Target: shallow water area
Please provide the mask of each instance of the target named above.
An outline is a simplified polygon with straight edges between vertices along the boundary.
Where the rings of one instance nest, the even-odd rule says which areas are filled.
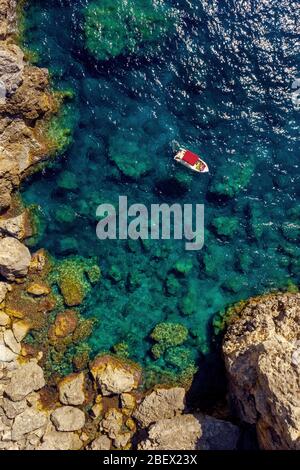
[[[132,25],[127,20],[108,37],[113,43],[104,51],[87,44],[87,10],[101,1],[32,0],[26,11],[25,45],[38,54],[38,64],[50,69],[55,89],[74,91],[74,97],[66,104],[64,123],[73,129],[73,141],[69,148],[46,169],[28,182],[22,191],[26,204],[38,204],[43,228],[36,247],[45,247],[57,258],[76,255],[98,258],[103,278],[84,302],[83,313],[99,320],[90,340],[93,352],[112,350],[122,353],[158,374],[165,371],[180,375],[210,351],[212,317],[234,302],[272,290],[283,289],[300,280],[299,244],[300,238],[299,179],[299,112],[292,103],[292,83],[300,72],[297,33],[299,14],[296,2],[283,0],[278,4],[271,1],[158,1],[164,13],[150,34],[136,38],[132,32]],[[99,241],[96,236],[96,208],[101,203],[117,204],[119,195],[127,196],[129,203],[157,204],[194,203],[205,204],[205,245],[201,251],[187,252],[182,240],[113,240]],[[156,359],[151,352],[153,341],[149,335],[160,322],[180,323],[188,329],[188,336],[182,344],[173,345]],[[174,140],[201,155],[211,168],[208,175],[193,174],[173,161],[172,144]],[[140,8],[154,9],[153,2],[138,2]],[[149,25],[158,20],[154,14]]]

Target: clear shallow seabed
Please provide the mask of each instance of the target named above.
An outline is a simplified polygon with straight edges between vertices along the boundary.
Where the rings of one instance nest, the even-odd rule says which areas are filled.
[[[108,350],[120,342],[128,343],[130,357],[148,367],[180,372],[171,353],[155,361],[150,352],[152,344],[149,334],[157,323],[164,321],[178,322],[188,326],[189,336],[185,344],[191,360],[201,361],[202,354],[209,351],[211,334],[210,323],[213,316],[235,301],[300,282],[299,147],[297,143],[300,111],[293,109],[291,98],[293,80],[299,71],[298,14],[296,1],[163,1],[164,7],[176,9],[176,26],[149,47],[141,46],[137,52],[100,61],[86,50],[82,13],[90,1],[32,0],[26,14],[25,42],[31,50],[38,52],[38,64],[49,68],[55,88],[74,90],[74,98],[67,106],[67,118],[74,127],[73,143],[61,157],[24,187],[23,194],[26,203],[39,205],[44,228],[37,246],[44,246],[56,257],[78,254],[87,257],[97,257],[102,270],[102,279],[85,301],[83,314],[100,319],[89,340],[94,352]],[[205,248],[198,252],[185,252],[183,241],[99,241],[96,237],[96,208],[101,203],[117,203],[119,195],[127,195],[130,203],[205,203]],[[173,139],[202,155],[210,167],[210,175],[195,175],[174,165],[171,144]],[[128,155],[134,162],[139,156],[145,159],[147,171],[137,178],[127,176],[119,170],[115,155]],[[58,186],[69,176],[66,171],[74,173],[77,181],[69,191]],[[179,260],[183,262],[184,274],[175,269]]]

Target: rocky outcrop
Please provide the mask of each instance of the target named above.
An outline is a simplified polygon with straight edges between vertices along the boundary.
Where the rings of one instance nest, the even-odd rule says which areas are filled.
[[[43,371],[37,363],[33,362],[30,362],[16,368],[13,372],[8,386],[4,390],[5,394],[13,401],[19,401],[24,399],[28,395],[32,392],[41,389],[45,384],[44,376]]]
[[[103,395],[119,394],[132,391],[134,389],[136,389],[139,384],[141,377],[141,369],[135,365],[131,365],[124,361],[113,356],[103,355],[96,358],[90,366],[90,370]]]
[[[47,70],[38,68],[28,64],[20,47],[14,43],[16,31],[16,7],[18,2],[14,0],[1,0],[0,5],[0,212],[7,210],[11,205],[13,193],[30,167],[48,156],[51,145],[43,131],[43,123],[57,108],[56,100],[49,90]]]
[[[260,448],[277,450],[282,449],[300,449],[300,352],[300,294],[278,294],[250,300],[240,313],[238,318],[233,319],[229,327],[224,340],[223,349],[228,376],[231,397],[236,410],[241,420],[256,426]]]
[[[163,388],[158,388],[148,395],[145,398],[135,411],[134,416],[142,427],[146,427],[162,418],[172,418],[177,414],[182,412],[185,407],[185,389],[180,387],[176,387],[167,389]]]
[[[7,237],[0,240],[0,274],[8,280],[14,280],[19,277],[23,277],[27,274],[31,259],[31,255],[27,247],[20,242],[16,239],[11,237]]]
[[[84,412],[79,409],[75,407],[69,406],[64,406],[56,409],[51,415],[51,419],[57,431],[63,431],[67,432],[80,430],[84,427],[85,423],[85,416]]]
[[[240,436],[240,432],[239,428],[231,423],[204,415],[196,414],[186,414],[167,419],[160,419],[148,428],[148,436],[138,446],[138,450],[236,450]]]
[[[85,400],[84,386],[85,378],[84,373],[77,374],[72,374],[61,380],[58,385],[59,394],[60,402],[66,405],[82,405]]]

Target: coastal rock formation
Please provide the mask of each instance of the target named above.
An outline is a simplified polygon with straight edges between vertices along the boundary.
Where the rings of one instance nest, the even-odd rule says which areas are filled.
[[[139,445],[139,450],[192,450],[196,449],[197,442],[201,435],[201,427],[199,422],[191,415],[184,415],[169,419],[161,419],[151,426],[148,432],[148,438]]]
[[[196,414],[188,414],[184,415],[180,415],[170,419],[160,419],[148,428],[148,437],[138,445],[139,450],[233,450],[237,449],[240,432],[239,428],[231,423],[204,415]]]
[[[67,405],[82,405],[85,400],[84,387],[84,383],[85,377],[83,372],[78,374],[73,374],[66,377],[60,381],[58,385],[60,402]]]
[[[100,356],[93,361],[90,368],[91,372],[103,395],[119,394],[131,391],[137,387],[140,381],[141,375],[141,370],[135,365],[131,365],[124,361],[113,356],[106,355]]]
[[[283,450],[300,449],[300,358],[300,294],[288,294],[268,295],[267,296],[250,300],[241,311],[238,318],[234,318],[230,324],[224,340],[223,349],[229,381],[230,392],[234,406],[241,420],[256,426],[259,443],[262,449]]]
[[[139,406],[134,414],[134,416],[142,427],[146,427],[162,418],[172,418],[183,411],[185,406],[185,389],[180,387],[173,387],[175,388],[163,389],[157,389],[148,395]]]
[[[31,259],[31,255],[27,247],[21,243],[16,239],[12,237],[7,237],[0,240],[0,273],[8,280],[13,280],[18,277],[23,277],[27,274]]]
[[[21,401],[28,395],[32,392],[41,389],[45,384],[44,376],[43,371],[39,365],[35,362],[30,362],[19,367],[13,371],[10,381],[9,385],[4,390],[6,395],[13,401]]]
[[[56,409],[51,415],[51,419],[57,431],[66,431],[66,432],[79,430],[84,427],[85,421],[85,417],[84,412],[79,409],[75,407],[69,406],[64,406]]]
[[[57,102],[54,96],[49,91],[47,70],[28,65],[19,46],[13,43],[16,32],[16,14],[17,0],[2,0],[0,6],[0,119],[0,212],[7,210],[10,206],[12,201],[11,196],[30,166],[40,161],[48,156],[51,149],[52,144],[46,136],[43,127],[44,123],[52,113],[57,110]]]

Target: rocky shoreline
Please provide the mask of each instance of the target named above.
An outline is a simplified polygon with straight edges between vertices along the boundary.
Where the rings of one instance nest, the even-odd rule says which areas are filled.
[[[146,393],[141,391],[142,371],[138,366],[112,355],[101,355],[91,362],[79,361],[78,372],[62,377],[49,378],[45,364],[45,350],[35,348],[23,341],[28,333],[37,323],[51,344],[59,344],[60,357],[64,356],[67,337],[80,336],[80,322],[73,310],[66,310],[57,316],[53,325],[48,331],[45,326],[54,301],[45,276],[48,260],[43,250],[32,254],[22,241],[32,233],[29,214],[22,206],[18,196],[18,186],[32,169],[51,154],[55,146],[47,136],[46,128],[50,118],[58,110],[58,100],[50,90],[47,70],[28,65],[17,42],[17,0],[0,0],[0,77],[6,92],[4,102],[0,102],[0,266],[1,279],[0,286],[0,450],[112,450],[136,448],[142,450],[218,450],[240,448],[242,437],[241,426],[245,423],[256,427],[259,444],[262,449],[300,449],[299,387],[300,375],[300,294],[277,294],[250,300],[232,317],[224,339],[223,350],[228,377],[228,385],[231,404],[236,417],[235,424],[190,410],[187,405],[187,393],[183,387],[156,387]],[[73,295],[68,306],[76,305]]]

